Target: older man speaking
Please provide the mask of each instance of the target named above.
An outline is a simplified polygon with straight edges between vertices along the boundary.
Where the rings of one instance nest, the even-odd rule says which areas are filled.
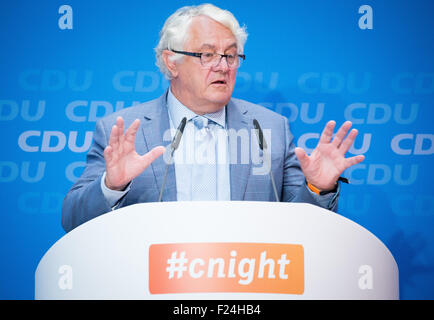
[[[306,202],[336,211],[339,188],[338,178],[346,168],[363,161],[362,155],[345,159],[345,154],[353,143],[358,131],[354,129],[350,131],[351,123],[345,121],[332,140],[335,122],[329,121],[323,131],[318,144],[309,157],[303,149],[294,146],[287,119],[260,106],[232,97],[238,68],[245,58],[243,47],[248,35],[231,13],[208,4],[197,6],[183,7],[170,16],[164,24],[156,51],[157,64],[162,72],[170,81],[170,88],[160,97],[155,100],[122,110],[100,120],[96,125],[93,144],[87,156],[87,165],[82,175],[68,193],[63,203],[62,224],[66,232],[89,220],[111,210],[137,203],[158,201],[160,193],[163,201],[223,200],[278,201]],[[175,158],[160,157],[165,151],[165,146],[184,117],[187,121]],[[255,172],[262,159],[266,159],[267,151],[270,159],[267,174]],[[263,128],[265,142],[248,133],[255,131],[254,120]]]

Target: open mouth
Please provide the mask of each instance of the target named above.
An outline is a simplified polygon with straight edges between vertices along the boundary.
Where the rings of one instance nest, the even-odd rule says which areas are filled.
[[[226,81],[222,80],[218,80],[211,83],[212,84],[226,84]]]

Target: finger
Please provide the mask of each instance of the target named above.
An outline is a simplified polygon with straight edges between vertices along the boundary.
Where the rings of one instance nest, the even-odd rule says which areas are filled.
[[[356,129],[352,129],[346,138],[344,139],[339,148],[342,154],[345,154],[350,148],[353,144],[358,133],[358,130]]]
[[[301,168],[307,168],[309,165],[309,160],[310,160],[304,149],[300,148],[301,147],[296,147],[294,151],[300,163]]]
[[[165,147],[161,146],[160,146],[153,148],[153,149],[141,157],[143,162],[143,170],[147,168],[148,166],[165,152]]]
[[[109,144],[113,149],[113,150],[117,151],[118,150],[119,142],[119,133],[118,135],[119,130],[116,124],[112,128],[109,139]]]
[[[136,119],[130,126],[127,130],[125,135],[125,139],[127,142],[134,143],[136,135],[137,132],[140,125],[140,120],[138,119]]]
[[[345,167],[348,168],[361,162],[365,159],[365,156],[363,155],[358,155],[353,157],[347,158],[345,160]]]
[[[336,134],[332,142],[332,144],[336,146],[337,147],[339,147],[352,125],[351,121],[346,121],[340,128]]]
[[[106,162],[106,164],[108,164],[112,162],[113,158],[113,149],[110,145],[108,146],[104,149],[104,158]]]
[[[329,143],[331,140],[336,123],[335,121],[331,120],[326,125],[322,133],[320,138],[319,143]]]
[[[124,133],[124,121],[122,117],[117,117],[116,124],[119,130],[118,132],[119,142],[119,152],[121,152],[122,154],[124,142],[125,138]]]
[[[124,131],[124,121],[122,117],[118,116],[116,119],[116,125],[121,129],[120,132],[123,133]]]

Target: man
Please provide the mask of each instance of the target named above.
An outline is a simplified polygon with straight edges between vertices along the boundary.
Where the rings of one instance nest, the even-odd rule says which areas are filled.
[[[353,143],[358,131],[354,129],[349,132],[351,122],[344,123],[332,140],[335,122],[331,121],[327,124],[313,153],[309,156],[300,148],[295,148],[287,119],[258,105],[232,98],[237,69],[244,58],[243,48],[247,35],[230,12],[208,5],[181,8],[168,18],[160,34],[160,41],[156,49],[157,64],[170,82],[170,87],[164,95],[155,100],[117,112],[99,121],[96,126],[93,144],[87,156],[87,165],[82,175],[68,193],[63,203],[62,222],[64,229],[68,231],[89,220],[111,210],[136,203],[158,201],[166,169],[168,168],[167,182],[162,193],[162,201],[203,200],[228,200],[275,201],[276,195],[280,201],[308,202],[336,212],[339,189],[338,178],[345,169],[362,161],[363,155],[345,159],[345,154]],[[187,118],[186,131],[191,133],[190,138],[182,137],[180,148],[184,152],[183,157],[175,157],[174,163],[166,163],[165,157],[160,157],[165,151],[163,145],[168,143],[167,131],[177,128],[183,117]],[[269,151],[272,174],[275,180],[275,192],[270,174],[255,174],[254,169],[258,162],[251,156],[245,161],[246,150],[252,154],[256,152],[262,153],[264,159]],[[260,150],[258,142],[251,134],[245,142],[234,146],[244,132],[252,132],[255,118],[266,133],[267,148]],[[197,162],[198,150],[206,150],[202,154],[227,161]],[[220,139],[219,132],[236,132],[235,136],[225,135]],[[184,161],[189,154],[193,156],[193,162]]]

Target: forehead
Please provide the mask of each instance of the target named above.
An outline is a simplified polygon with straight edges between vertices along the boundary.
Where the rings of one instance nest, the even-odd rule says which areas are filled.
[[[236,39],[231,30],[225,26],[214,20],[208,17],[204,16],[198,16],[194,17],[191,23],[189,31],[189,37],[187,41],[186,46],[192,49],[198,49],[204,47],[215,47],[215,49],[222,49],[224,50],[230,47],[236,47]]]

